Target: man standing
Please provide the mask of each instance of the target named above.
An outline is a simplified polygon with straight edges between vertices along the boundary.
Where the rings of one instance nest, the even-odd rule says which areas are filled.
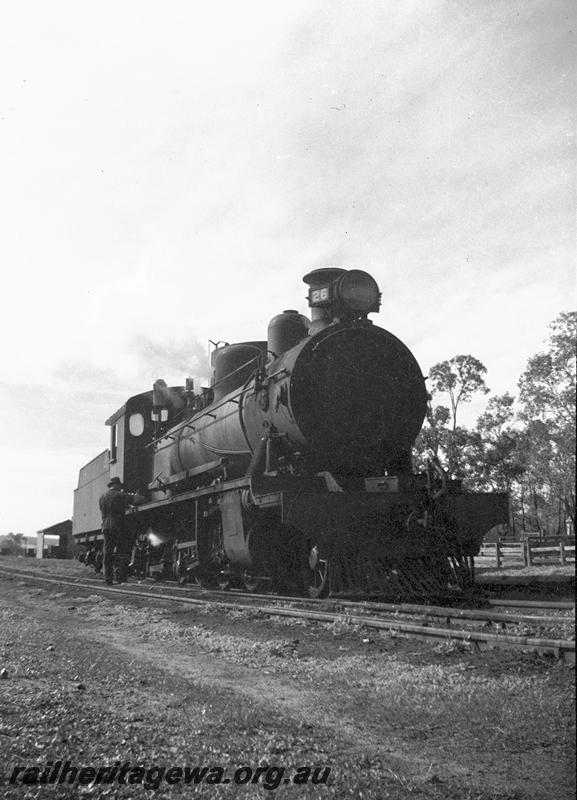
[[[131,542],[129,540],[125,517],[125,511],[131,505],[137,505],[144,502],[144,498],[137,494],[128,494],[124,492],[123,485],[118,477],[113,477],[108,484],[108,491],[102,495],[99,502],[102,519],[102,530],[104,539],[103,554],[103,565],[105,582],[110,586],[113,582],[114,560],[115,549],[119,557],[118,583],[126,579]]]

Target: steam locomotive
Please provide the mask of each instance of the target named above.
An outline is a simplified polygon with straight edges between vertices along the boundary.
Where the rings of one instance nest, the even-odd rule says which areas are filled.
[[[133,546],[131,568],[141,575],[198,582],[205,586],[243,585],[250,592],[259,587],[320,597],[330,592],[356,592],[402,597],[443,596],[452,586],[465,587],[473,581],[473,560],[488,529],[507,520],[507,495],[465,492],[434,460],[418,475],[412,469],[412,446],[425,419],[427,396],[424,377],[412,353],[398,338],[367,319],[380,308],[381,293],[375,279],[364,270],[332,268],[315,269],[303,278],[308,288],[310,319],[293,310],[282,311],[269,322],[267,340],[218,345],[213,351],[211,385],[196,392],[191,378],[183,387],[169,387],[159,379],[151,390],[131,397],[106,422],[110,429],[110,447],[81,469],[74,500],[73,531],[76,541],[95,553],[101,546],[98,500],[112,477],[118,476],[129,492],[146,491],[146,501],[127,516],[127,533]]]

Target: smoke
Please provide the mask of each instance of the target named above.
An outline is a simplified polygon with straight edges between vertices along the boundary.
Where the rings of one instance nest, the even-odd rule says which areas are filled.
[[[170,537],[166,534],[161,533],[153,531],[152,528],[149,528],[146,535],[150,544],[154,547],[158,547],[167,542]]]

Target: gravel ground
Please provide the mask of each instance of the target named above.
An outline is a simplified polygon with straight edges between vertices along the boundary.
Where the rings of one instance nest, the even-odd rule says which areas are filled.
[[[558,564],[546,565],[535,565],[528,567],[520,565],[507,565],[499,569],[492,567],[476,567],[476,580],[478,589],[482,591],[490,591],[502,596],[518,599],[531,599],[569,601],[575,602],[575,563],[563,565]]]
[[[224,613],[217,605],[201,611],[183,605],[105,597],[77,588],[64,589],[0,575],[0,739],[2,746],[0,796],[8,798],[65,797],[250,797],[257,796],[350,798],[428,798],[473,800],[574,797],[574,669],[552,660],[504,651],[476,653],[453,643],[438,645],[364,631],[344,618],[330,625],[266,619],[251,611]],[[172,786],[157,772],[143,775],[150,785],[94,782],[91,772],[84,775],[86,786],[32,783],[36,773],[18,774],[14,785],[9,782],[15,768],[54,765],[61,761],[81,768],[131,764],[126,777],[142,778],[135,768],[208,767],[205,778],[229,782],[184,785],[184,773],[171,772]],[[318,768],[317,779],[329,768],[326,784],[293,784],[298,767]],[[235,769],[243,780],[262,767],[259,783],[234,784]]]

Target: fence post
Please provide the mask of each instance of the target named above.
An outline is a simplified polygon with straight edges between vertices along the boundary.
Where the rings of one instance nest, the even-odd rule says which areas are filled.
[[[496,565],[498,569],[502,566],[501,549],[501,542],[497,541],[495,545],[496,559]]]
[[[526,541],[526,565],[531,567],[533,563],[532,559],[531,546],[531,541],[529,537]]]
[[[561,540],[559,544],[560,557],[561,565],[563,565],[566,563],[565,554],[565,543]]]

